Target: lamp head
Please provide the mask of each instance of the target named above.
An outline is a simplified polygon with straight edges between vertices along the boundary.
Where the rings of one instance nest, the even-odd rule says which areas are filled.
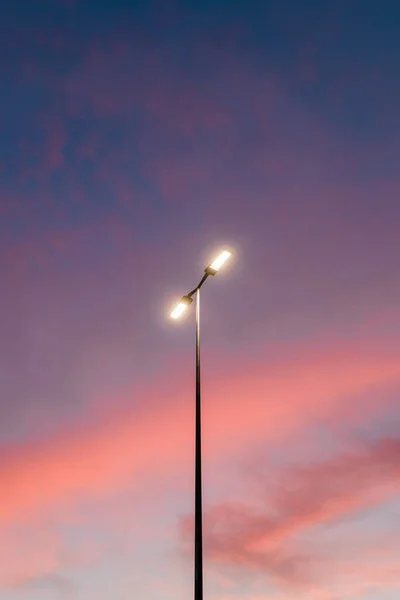
[[[192,302],[193,302],[193,299],[189,296],[183,296],[176,307],[174,309],[170,314],[171,318],[176,319],[178,319]]]
[[[209,266],[205,269],[205,273],[209,275],[215,275],[227,260],[231,257],[232,253],[226,250],[223,250]]]

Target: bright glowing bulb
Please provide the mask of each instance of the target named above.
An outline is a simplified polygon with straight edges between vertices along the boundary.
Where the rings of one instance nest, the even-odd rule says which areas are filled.
[[[225,251],[222,251],[220,255],[211,263],[210,268],[211,269],[215,271],[218,271],[221,267],[230,257],[232,253],[228,251],[224,250]]]
[[[170,316],[174,319],[178,319],[182,314],[188,306],[188,304],[183,302],[180,302],[175,308],[172,312]]]

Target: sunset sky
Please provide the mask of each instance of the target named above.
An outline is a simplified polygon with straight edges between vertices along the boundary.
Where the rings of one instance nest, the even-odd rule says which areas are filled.
[[[205,265],[224,244],[236,249],[230,265],[206,284],[202,295],[204,492],[204,600],[398,600],[400,593],[400,3],[389,0],[152,0],[13,0],[0,6],[0,600],[186,600],[193,597],[194,311],[179,323],[167,319],[172,304],[196,284]]]

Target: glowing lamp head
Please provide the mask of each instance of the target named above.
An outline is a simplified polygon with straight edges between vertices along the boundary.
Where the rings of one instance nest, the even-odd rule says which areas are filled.
[[[187,308],[192,302],[193,301],[191,297],[187,296],[183,296],[178,304],[170,314],[171,318],[176,319],[177,319],[184,313]]]
[[[206,269],[205,272],[210,275],[215,275],[216,273],[230,257],[231,257],[232,253],[226,250],[223,250],[219,255]]]

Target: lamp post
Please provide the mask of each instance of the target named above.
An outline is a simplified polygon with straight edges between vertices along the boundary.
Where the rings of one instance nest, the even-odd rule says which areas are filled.
[[[202,278],[197,286],[188,294],[182,297],[179,303],[171,313],[172,319],[178,319],[187,308],[193,302],[193,296],[196,295],[196,382],[195,427],[195,508],[194,573],[194,600],[203,600],[203,554],[202,531],[202,467],[201,444],[201,388],[200,335],[200,289],[209,276],[214,276],[225,262],[230,258],[231,252],[224,250],[220,254],[205,270]]]

